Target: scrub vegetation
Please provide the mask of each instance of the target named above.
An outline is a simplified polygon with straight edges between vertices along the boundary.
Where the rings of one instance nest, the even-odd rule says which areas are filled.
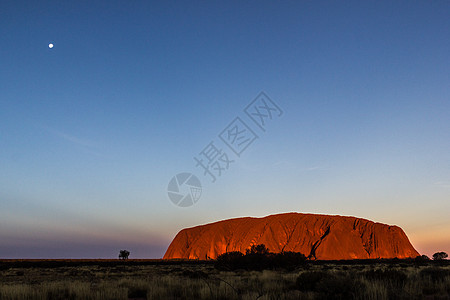
[[[420,259],[410,260],[319,261],[299,261],[288,267],[284,265],[267,265],[268,269],[260,268],[259,270],[234,268],[227,271],[215,261],[141,260],[0,260],[0,299],[186,299],[418,299],[450,299],[450,262],[446,260],[428,260]]]

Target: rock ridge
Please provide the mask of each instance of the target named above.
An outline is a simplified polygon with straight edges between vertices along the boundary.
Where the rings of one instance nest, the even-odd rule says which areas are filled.
[[[272,252],[293,251],[302,253],[312,259],[329,260],[354,259],[405,258],[413,258],[419,256],[404,232],[400,227],[375,222],[361,218],[346,216],[294,213],[282,213],[259,218],[245,217],[224,220],[181,230],[175,237],[164,255],[164,259],[215,259],[219,255],[226,252],[239,251],[243,253],[253,245],[264,244]]]

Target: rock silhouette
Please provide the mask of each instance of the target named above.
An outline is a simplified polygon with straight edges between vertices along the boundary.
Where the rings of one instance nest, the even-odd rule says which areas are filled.
[[[286,213],[257,218],[245,217],[226,220],[181,230],[176,236],[165,253],[164,259],[180,258],[185,259],[215,259],[219,255],[226,252],[239,251],[243,253],[253,245],[264,244],[272,252],[293,251],[302,253],[312,259],[330,260],[353,259],[402,258],[413,258],[419,256],[418,252],[414,249],[403,230],[397,226],[392,226],[354,217],[293,213]]]

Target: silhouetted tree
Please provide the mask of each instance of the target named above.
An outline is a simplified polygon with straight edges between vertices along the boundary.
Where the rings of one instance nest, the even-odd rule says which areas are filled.
[[[124,259],[122,260],[128,259],[128,258],[130,254],[130,252],[126,250],[120,250],[119,255],[119,259]]]
[[[417,262],[426,262],[430,260],[430,258],[426,255],[419,255],[421,256],[417,256],[414,260]]]
[[[442,260],[447,258],[448,256],[448,254],[444,252],[436,252],[438,253],[434,253],[433,256],[433,260]]]
[[[246,250],[246,255],[252,254],[265,255],[269,254],[269,250],[264,244],[261,244],[257,245],[252,245],[251,248]]]

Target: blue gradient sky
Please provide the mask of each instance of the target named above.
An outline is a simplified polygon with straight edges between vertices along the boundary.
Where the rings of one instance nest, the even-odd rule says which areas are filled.
[[[45,258],[116,257],[120,249],[129,249],[133,258],[161,258],[172,238],[182,228],[237,216],[261,216],[289,211],[350,215],[401,226],[419,252],[430,255],[437,251],[450,252],[450,15],[449,1],[348,1],[344,4],[331,1],[268,2],[264,1],[190,2],[102,1],[0,1],[0,258]],[[193,158],[231,122],[263,90],[285,111],[260,136],[214,184],[195,165]],[[204,189],[198,204],[188,208],[179,208],[169,201],[166,191],[170,177],[181,172],[194,172],[202,182]]]

